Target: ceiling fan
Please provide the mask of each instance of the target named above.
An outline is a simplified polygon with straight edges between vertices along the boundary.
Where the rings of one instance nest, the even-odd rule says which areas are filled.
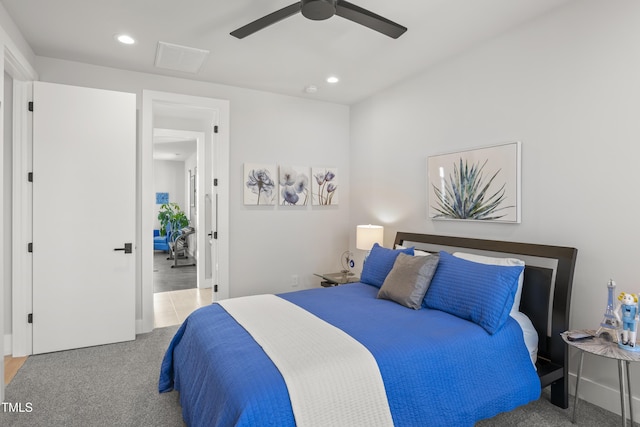
[[[407,28],[367,10],[343,0],[302,0],[256,20],[230,33],[234,37],[241,39],[293,15],[299,13],[311,20],[324,20],[336,15],[365,26],[395,39],[402,35],[407,29]]]

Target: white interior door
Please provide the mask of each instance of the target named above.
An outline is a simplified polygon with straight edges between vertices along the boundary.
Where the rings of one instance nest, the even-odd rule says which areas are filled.
[[[34,82],[33,159],[33,354],[132,340],[135,339],[135,256],[125,246],[135,250],[136,126],[136,98],[133,94],[39,82]]]

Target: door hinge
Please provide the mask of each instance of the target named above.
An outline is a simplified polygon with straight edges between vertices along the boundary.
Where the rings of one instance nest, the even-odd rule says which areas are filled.
[[[29,244],[28,242],[28,247],[27,249],[29,253],[32,253],[33,251],[33,244],[31,241]]]
[[[28,182],[31,182],[32,184],[33,180],[33,172],[28,172]]]
[[[213,186],[216,187],[218,186],[218,180],[216,177],[213,181]]]
[[[213,128],[214,133],[216,133],[217,135],[218,131],[218,125],[214,125]]]
[[[218,292],[218,285],[216,285],[218,284],[214,285],[214,292]]]
[[[28,104],[28,111],[33,112],[34,110],[34,105],[33,101],[29,101]]]
[[[33,322],[33,314],[31,313],[28,314],[27,322],[30,324],[34,323]]]

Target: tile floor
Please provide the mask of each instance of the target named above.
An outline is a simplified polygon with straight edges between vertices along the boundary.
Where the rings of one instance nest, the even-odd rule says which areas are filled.
[[[153,278],[154,292],[165,292],[179,290],[192,289],[197,286],[197,275],[195,266],[189,266],[182,268],[173,268],[175,262],[167,259],[168,254],[160,251],[154,251]],[[193,263],[193,258],[185,259],[180,259],[178,265],[183,266],[189,262]]]
[[[200,307],[211,304],[212,300],[212,288],[201,289],[196,288],[193,289],[154,293],[154,309],[155,319],[154,326],[157,328],[181,324],[191,312]]]

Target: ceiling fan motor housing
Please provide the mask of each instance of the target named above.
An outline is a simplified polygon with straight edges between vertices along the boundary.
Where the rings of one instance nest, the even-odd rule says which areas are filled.
[[[337,0],[301,0],[301,11],[304,16],[309,19],[314,20],[324,20],[329,18],[335,15],[336,11],[336,6]]]

